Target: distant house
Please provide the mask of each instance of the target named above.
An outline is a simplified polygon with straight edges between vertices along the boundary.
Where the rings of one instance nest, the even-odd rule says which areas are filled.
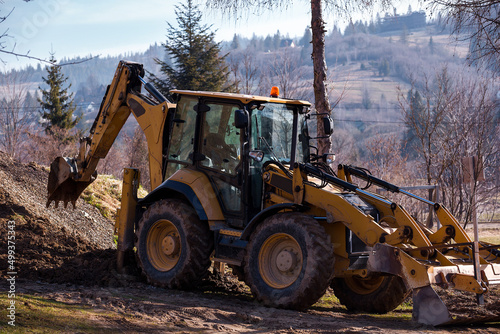
[[[413,12],[407,15],[403,15],[387,16],[383,18],[379,28],[380,32],[396,31],[405,29],[415,29],[425,27],[426,23],[426,14],[423,10],[418,12]]]
[[[282,39],[280,43],[280,47],[290,47],[294,48],[295,47],[295,43],[294,42],[292,39]]]

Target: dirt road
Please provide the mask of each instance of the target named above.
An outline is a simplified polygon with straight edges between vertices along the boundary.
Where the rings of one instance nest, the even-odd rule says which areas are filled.
[[[447,333],[461,332],[478,333],[500,333],[499,325],[472,325],[436,328],[421,325],[411,321],[411,308],[400,309],[383,316],[349,313],[337,303],[329,301],[333,296],[329,293],[317,304],[307,311],[303,312],[266,308],[253,301],[250,296],[238,290],[233,291],[217,285],[212,281],[195,291],[190,292],[160,289],[138,282],[129,283],[129,287],[89,287],[65,284],[49,284],[41,282],[24,281],[18,283],[18,299],[19,307],[16,326],[21,333],[31,331],[35,332],[94,333],[266,333]],[[9,332],[8,325],[2,325],[0,332]],[[5,309],[2,305],[1,318],[5,319]],[[6,301],[2,297],[1,304]],[[46,310],[54,312],[55,316]]]

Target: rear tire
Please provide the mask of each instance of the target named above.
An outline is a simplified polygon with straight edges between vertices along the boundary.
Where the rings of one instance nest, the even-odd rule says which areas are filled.
[[[203,278],[207,275],[210,264],[210,255],[213,249],[213,238],[208,226],[200,221],[193,208],[181,200],[168,199],[159,201],[150,206],[143,215],[139,223],[136,245],[138,263],[149,283],[160,287],[187,289],[193,287]]]
[[[383,314],[392,311],[402,303],[408,295],[409,291],[408,292],[402,279],[398,276],[393,275],[383,276],[379,275],[366,278],[355,276],[343,278],[334,278],[331,284],[335,294],[341,304],[345,306],[348,310],[356,312],[376,313]]]
[[[324,229],[318,222],[311,217],[298,213],[283,213],[267,218],[253,233],[248,244],[244,262],[245,281],[258,301],[267,306],[294,309],[304,309],[315,303],[325,292],[331,279],[334,265],[333,248],[329,238]]]

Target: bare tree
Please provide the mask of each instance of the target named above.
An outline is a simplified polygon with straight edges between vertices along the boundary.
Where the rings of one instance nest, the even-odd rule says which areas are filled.
[[[228,59],[228,67],[229,73],[228,78],[232,83],[232,91],[238,93],[240,92],[240,63],[236,56],[233,54],[231,54]]]
[[[425,73],[420,94],[414,84],[405,99],[404,95],[400,90],[398,98],[404,121],[408,129],[407,136],[407,148],[414,151],[414,155],[421,164],[425,180],[428,185],[436,184],[449,166],[456,162],[456,152],[465,134],[456,137],[448,131],[446,124],[452,109],[456,102],[457,94],[452,90],[447,69],[443,68],[434,78],[429,78]],[[429,190],[429,200],[432,200],[432,190]]]
[[[285,48],[285,49],[275,53],[273,58],[268,65],[268,71],[265,71],[264,81],[266,84],[266,89],[269,90],[271,86],[278,86],[280,89],[280,96],[284,98],[297,98],[304,99],[305,92],[311,84],[309,80],[302,78],[306,77],[304,70],[300,65],[300,56],[298,53],[294,53],[290,48]]]
[[[362,0],[358,1],[342,0],[309,0],[311,7],[311,18],[312,44],[313,48],[312,52],[314,75],[313,83],[315,99],[315,108],[319,118],[327,115],[331,115],[332,109],[328,96],[327,79],[327,69],[325,57],[325,34],[326,30],[323,18],[323,9],[339,14],[349,15],[355,11],[367,8],[373,6],[376,0]],[[276,11],[279,8],[288,8],[293,5],[293,1],[285,0],[258,0],[254,1],[238,0],[208,0],[206,3],[208,7],[217,8],[236,17],[238,13],[245,12],[252,12],[252,9],[259,9]],[[331,148],[331,138],[324,136],[323,122],[317,122],[317,127],[318,133],[321,137],[318,142],[319,154],[329,152]],[[391,0],[381,0],[380,3],[386,8],[391,2]]]
[[[254,52],[244,52],[242,62],[242,67],[240,68],[240,72],[242,84],[243,93],[248,94],[253,94],[255,91],[255,85],[257,77],[257,67],[255,61]]]
[[[463,138],[450,137],[446,124],[451,110],[456,102],[457,95],[451,88],[447,68],[443,68],[433,79],[426,74],[422,74],[423,80],[421,89],[417,89],[415,82],[405,98],[403,91],[399,90],[398,99],[403,118],[408,130],[407,141],[407,150],[414,150],[422,161],[425,180],[430,185],[440,179],[444,171],[450,163],[454,162],[453,158]]]
[[[129,151],[128,143],[129,145],[131,140],[129,136],[128,137],[124,131],[119,134],[117,139],[115,140],[115,144],[111,147],[106,157],[99,162],[98,171],[99,174],[109,175],[113,175],[115,178],[120,179],[123,177],[123,168],[129,164],[130,160],[126,153]]]
[[[459,40],[468,40],[470,44],[470,53],[468,57],[470,62],[484,61],[488,67],[493,68],[496,72],[500,72],[500,1],[496,0],[429,0],[437,10],[446,12],[448,22],[453,26],[453,31]]]
[[[436,183],[440,184],[441,199],[453,214],[467,222],[475,209],[473,198],[477,195],[477,205],[482,206],[490,201],[491,197],[498,192],[498,168],[494,168],[500,159],[500,143],[498,117],[498,104],[493,96],[492,81],[485,76],[472,73],[449,75],[447,71],[441,70],[433,80],[424,75],[424,81],[420,86],[422,97],[418,98],[415,84],[406,99],[400,92],[400,108],[409,133],[413,132],[414,140],[407,136],[409,153],[415,151],[414,160],[420,163],[422,173],[428,184]],[[482,183],[474,182],[470,184],[464,183],[460,159],[467,156],[477,156],[485,168],[489,176],[489,181]]]
[[[465,136],[461,143],[457,155],[458,160],[463,157],[474,156],[478,158],[479,167],[476,172],[482,169],[485,173],[486,181],[478,181],[475,176],[472,183],[463,183],[463,169],[460,169],[460,163],[449,166],[441,181],[447,191],[448,195],[445,199],[450,209],[467,222],[471,220],[475,210],[495,210],[496,201],[494,199],[499,190],[498,180],[499,176],[498,166],[500,159],[500,128],[498,110],[498,101],[494,96],[495,90],[491,80],[484,76],[473,76],[465,74],[459,74],[455,80],[459,99],[453,109],[448,128],[458,136],[465,132]]]
[[[78,151],[78,144],[76,140],[68,140],[62,141],[57,139],[56,137],[68,136],[68,130],[57,128],[54,129],[55,137],[51,135],[47,135],[43,129],[38,125],[31,125],[26,140],[24,144],[26,148],[27,155],[24,159],[31,161],[47,166],[51,164],[54,159],[59,156],[71,157],[76,155]],[[76,131],[73,130],[74,137],[77,138]]]
[[[145,135],[143,131],[138,124],[135,129],[134,134],[132,138],[128,137],[125,141],[127,149],[126,156],[129,158],[128,165],[132,167],[139,168],[141,175],[141,183],[143,187],[150,191],[150,183],[149,162],[148,147]]]
[[[345,164],[355,164],[359,158],[359,151],[356,145],[357,142],[353,134],[357,129],[350,128],[348,129],[336,129],[332,136],[332,146],[337,160]]]
[[[370,138],[367,143],[368,157],[368,167],[374,175],[383,179],[390,179],[392,183],[405,184],[409,174],[406,167],[407,158],[402,154],[403,144],[400,138],[395,134],[390,134],[388,135],[380,135]]]
[[[11,72],[0,76],[0,84],[2,88],[0,104],[0,145],[5,153],[7,153],[10,157],[18,159],[24,151],[22,145],[27,134],[28,127],[33,118],[35,110],[30,106],[25,105],[26,96],[28,95],[29,86],[23,82],[17,73]]]

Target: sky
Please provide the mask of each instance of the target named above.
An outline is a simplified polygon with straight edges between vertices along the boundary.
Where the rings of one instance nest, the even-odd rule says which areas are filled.
[[[49,59],[50,52],[54,52],[57,59],[79,56],[84,57],[90,55],[117,55],[121,53],[144,51],[152,44],[166,42],[167,21],[176,27],[175,7],[181,0],[87,0],[83,1],[71,0],[35,0],[27,3],[21,0],[0,0],[0,17],[11,13],[4,22],[0,24],[0,34],[8,29],[9,38],[4,38],[6,49],[44,59]],[[231,40],[235,33],[250,38],[254,33],[258,36],[274,35],[279,29],[281,34],[293,37],[302,36],[306,28],[310,23],[310,12],[307,1],[293,1],[293,6],[285,10],[278,10],[257,15],[250,13],[237,20],[200,5],[205,23],[212,26],[212,30],[216,32],[216,41]],[[38,62],[1,54],[5,69],[22,67],[29,63],[36,65]],[[340,26],[346,23],[326,15],[327,27],[333,27],[334,23]],[[363,19],[370,20],[371,13]]]

